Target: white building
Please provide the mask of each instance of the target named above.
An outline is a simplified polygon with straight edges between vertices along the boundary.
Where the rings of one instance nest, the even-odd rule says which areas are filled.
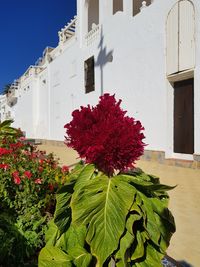
[[[26,131],[27,137],[41,139],[63,141],[65,132],[63,125],[71,120],[71,112],[82,105],[96,104],[100,95],[104,92],[108,92],[123,100],[123,106],[130,115],[141,121],[145,128],[147,149],[154,152],[160,160],[167,158],[174,158],[192,160],[197,163],[200,153],[200,0],[150,0],[146,1],[136,0],[77,0],[77,16],[68,23],[59,33],[59,42],[56,48],[46,48],[42,57],[35,66],[31,66],[18,80],[18,88],[15,92],[15,102],[11,101],[12,116],[15,120],[15,125]],[[146,158],[151,157],[152,153],[147,151]]]

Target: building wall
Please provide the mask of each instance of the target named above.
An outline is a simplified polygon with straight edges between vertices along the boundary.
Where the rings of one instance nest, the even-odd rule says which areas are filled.
[[[17,104],[13,107],[13,111],[14,117],[13,116],[14,122],[13,126],[19,128],[26,133],[26,136],[31,137],[35,137],[35,129],[36,111],[36,107],[35,103],[37,87],[37,79],[33,76],[31,76],[31,77],[24,80],[21,84],[21,86],[18,92]]]
[[[86,15],[86,6],[84,0],[79,0],[77,4],[78,26],[75,37],[60,46],[61,51],[51,63],[47,63],[43,71],[35,77],[29,78],[30,88],[29,92],[24,93],[15,107],[15,124],[26,130],[28,137],[32,137],[53,140],[63,140],[65,132],[63,127],[71,118],[71,112],[82,105],[95,105],[98,101],[99,96],[103,93],[108,92],[123,100],[122,105],[128,111],[128,115],[132,116],[141,121],[145,128],[146,141],[149,150],[164,151],[168,157],[173,156],[173,89],[166,77],[166,21],[169,11],[177,0],[170,0],[164,1],[154,0],[153,4],[143,9],[140,13],[133,17],[128,4],[124,0],[124,11],[112,15],[112,1],[100,0],[100,29],[93,40],[88,44],[85,40],[84,28]],[[198,0],[194,0],[196,19],[196,66],[194,71],[195,97],[195,153],[200,155],[200,141],[198,137],[200,133],[200,89],[200,61],[199,49],[200,39],[200,23],[198,19],[200,15],[200,4]],[[84,61],[94,54],[95,60],[95,91],[85,95],[84,80]],[[105,14],[101,11],[106,7]],[[134,2],[130,1],[130,6]]]

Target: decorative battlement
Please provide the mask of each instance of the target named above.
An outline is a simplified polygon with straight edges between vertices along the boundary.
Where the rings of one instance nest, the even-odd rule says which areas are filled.
[[[73,19],[71,19],[71,20],[67,25],[58,32],[59,39],[59,43],[64,43],[68,40],[75,35],[76,29],[76,24],[77,18],[75,15]]]

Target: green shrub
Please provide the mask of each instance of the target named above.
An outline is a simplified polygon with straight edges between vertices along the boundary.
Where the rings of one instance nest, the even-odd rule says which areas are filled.
[[[0,265],[4,266],[23,266],[33,259],[37,259],[37,253],[44,244],[44,235],[47,223],[51,219],[54,212],[55,204],[55,193],[57,189],[64,180],[68,171],[66,168],[62,168],[58,165],[58,161],[54,159],[53,154],[46,154],[46,152],[37,150],[34,146],[26,142],[20,131],[12,128],[12,134],[8,135],[8,131],[1,131],[0,150],[0,209],[1,227],[0,242],[4,244],[0,255],[5,255],[0,258]],[[7,130],[10,129],[7,123],[3,123]],[[15,247],[19,245],[19,251]]]

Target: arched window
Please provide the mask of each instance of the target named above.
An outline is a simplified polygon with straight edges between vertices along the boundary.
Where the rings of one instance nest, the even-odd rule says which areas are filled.
[[[88,32],[92,30],[95,26],[99,24],[99,0],[88,0],[87,3],[88,7],[87,5],[88,11]]]
[[[123,0],[113,0],[113,14],[114,14],[119,11],[123,11]]]
[[[188,0],[181,0],[176,3],[170,11],[167,18],[166,34],[166,38],[167,44],[166,42],[167,64],[167,75],[184,71],[184,70],[193,69],[195,65],[195,13],[193,4]]]

